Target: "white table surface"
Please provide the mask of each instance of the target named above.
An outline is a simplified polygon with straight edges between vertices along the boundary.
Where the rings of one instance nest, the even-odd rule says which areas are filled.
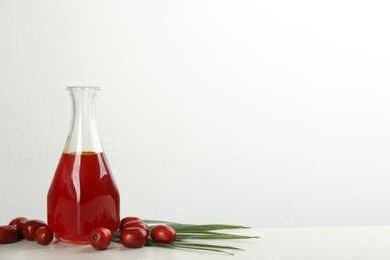
[[[246,230],[237,230],[231,233],[247,235],[257,235],[261,238],[248,240],[228,240],[211,241],[215,244],[229,245],[239,247],[246,251],[234,251],[234,256],[220,253],[176,250],[154,247],[146,247],[138,249],[129,249],[113,242],[107,250],[99,251],[88,245],[74,245],[53,241],[49,246],[43,246],[31,241],[24,240],[16,243],[8,244],[0,244],[0,260],[19,259],[54,259],[58,260],[65,259],[69,260],[80,259],[86,260],[107,259],[139,259],[143,260],[150,259],[168,259],[172,260],[179,259],[233,259],[288,260],[326,260],[352,259],[369,260],[390,259],[390,227],[326,227],[322,228],[254,228]]]

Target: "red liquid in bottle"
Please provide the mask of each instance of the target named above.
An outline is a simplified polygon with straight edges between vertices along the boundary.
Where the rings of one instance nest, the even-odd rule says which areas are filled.
[[[119,213],[119,194],[111,173],[109,166],[103,153],[84,152],[80,155],[63,153],[58,165],[51,185],[48,194],[48,226],[59,240],[72,243],[83,244],[88,243],[88,237],[93,228],[100,227],[105,227],[113,231],[118,229],[120,220]]]

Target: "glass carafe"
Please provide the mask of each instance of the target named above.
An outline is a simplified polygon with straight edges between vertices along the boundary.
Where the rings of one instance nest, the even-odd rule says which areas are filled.
[[[82,244],[88,243],[88,237],[93,228],[100,227],[105,227],[113,231],[117,230],[120,221],[119,212],[119,194],[100,141],[95,120],[95,104],[98,87],[67,87],[71,97],[72,105],[72,115],[70,127],[64,150],[60,159],[48,192],[47,207],[48,226],[54,233],[58,240],[71,243]]]

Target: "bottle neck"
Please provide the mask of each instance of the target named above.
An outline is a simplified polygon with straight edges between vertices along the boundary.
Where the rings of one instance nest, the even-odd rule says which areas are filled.
[[[64,150],[65,153],[75,154],[90,153],[101,153],[103,150],[98,133],[95,117],[95,107],[97,92],[100,88],[92,87],[69,87],[67,88],[70,92],[72,107],[72,116],[67,141]]]

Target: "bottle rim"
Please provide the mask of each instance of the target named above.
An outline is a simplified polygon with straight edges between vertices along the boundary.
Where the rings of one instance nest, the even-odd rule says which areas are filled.
[[[71,91],[99,91],[100,89],[100,87],[96,86],[68,86],[67,85],[66,90]]]

